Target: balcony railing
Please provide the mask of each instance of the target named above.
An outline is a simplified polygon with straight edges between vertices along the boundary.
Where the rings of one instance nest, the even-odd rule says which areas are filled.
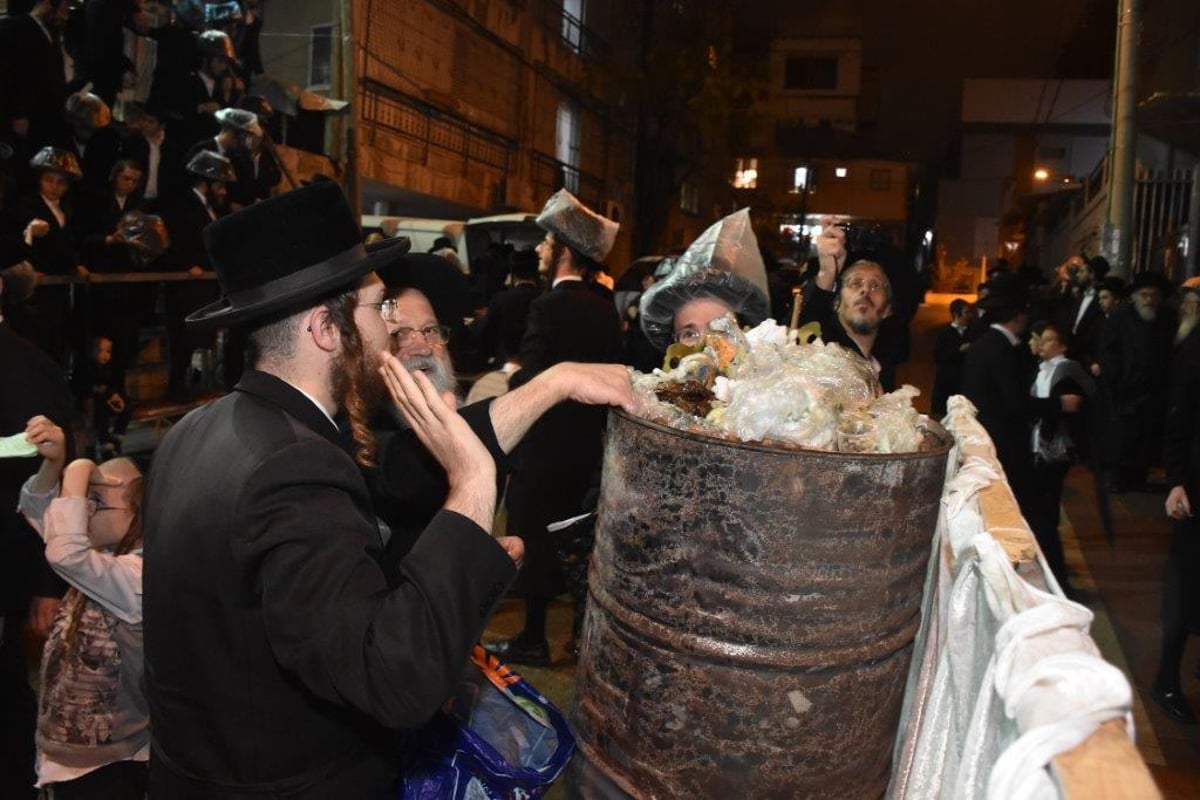
[[[565,188],[586,204],[594,208],[600,207],[607,197],[606,185],[603,179],[584,172],[577,168],[534,150],[532,154],[533,164],[533,183],[538,197],[546,197],[561,188]]]
[[[506,175],[511,172],[515,142],[375,81],[363,81],[362,92],[364,119],[401,137],[420,144],[426,149],[435,148],[502,171]]]

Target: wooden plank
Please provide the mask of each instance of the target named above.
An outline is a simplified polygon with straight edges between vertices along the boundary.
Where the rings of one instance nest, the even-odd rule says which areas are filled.
[[[1090,737],[1074,749],[1060,755],[1052,761],[1052,772],[1059,784],[1063,797],[1069,800],[1133,800],[1162,797],[1146,765],[1119,720],[1110,720],[1104,724]]]

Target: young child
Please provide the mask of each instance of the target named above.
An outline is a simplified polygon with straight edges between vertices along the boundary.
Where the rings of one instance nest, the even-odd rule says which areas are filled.
[[[113,361],[113,341],[105,336],[97,336],[94,340],[88,361],[78,373],[77,394],[83,401],[90,401],[92,419],[101,458],[120,453],[122,443],[132,415],[132,405],[125,395],[123,374],[116,367]]]
[[[45,540],[47,562],[70,584],[44,648],[41,666],[36,738],[38,787],[49,788],[48,796],[58,800],[77,798],[144,798],[149,745],[149,716],[141,686],[143,667],[142,599],[141,473],[131,460],[119,457],[98,466],[88,459],[77,459],[65,467],[65,433],[48,419],[38,415],[27,424],[26,437],[44,455],[40,470],[22,486],[20,509]]]

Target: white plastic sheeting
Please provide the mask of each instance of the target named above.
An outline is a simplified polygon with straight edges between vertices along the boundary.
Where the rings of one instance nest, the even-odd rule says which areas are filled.
[[[889,797],[922,800],[936,798],[1012,800],[1059,797],[1059,790],[1047,767],[1053,757],[1080,744],[1104,722],[1120,718],[1132,738],[1132,692],[1125,675],[1102,659],[1089,633],[1093,615],[1087,608],[1063,598],[1016,507],[985,431],[975,419],[975,408],[962,396],[951,398],[945,425],[956,436],[926,584],[922,627],[918,633],[895,750]],[[1049,590],[1040,589],[1023,579],[1014,565],[1032,559]]]

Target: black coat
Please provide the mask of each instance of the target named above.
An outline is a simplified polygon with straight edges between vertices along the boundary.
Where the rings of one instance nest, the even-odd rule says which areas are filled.
[[[495,358],[498,364],[503,364],[507,359],[518,355],[532,303],[540,294],[540,287],[535,283],[520,283],[493,295],[488,305],[487,313],[478,330],[478,347],[480,354],[486,358]]]
[[[44,558],[42,540],[16,511],[20,486],[39,469],[40,460],[37,456],[0,459],[0,615],[6,619],[5,636],[18,638],[32,592],[44,596],[60,596],[65,586],[52,573]],[[7,321],[0,321],[0,437],[24,432],[29,419],[37,415],[44,415],[68,432],[67,441],[71,445],[72,398],[61,369],[52,359],[32,343],[17,335]]]
[[[62,117],[67,91],[62,52],[59,45],[50,41],[36,21],[26,13],[0,19],[0,114],[5,134],[10,134],[13,119],[29,119],[29,156],[39,148],[55,141],[65,129]]]
[[[36,269],[49,275],[73,275],[78,262],[77,242],[73,209],[73,201],[69,196],[60,201],[60,208],[64,215],[65,224],[61,225],[40,194],[21,198],[14,215],[18,230],[22,230],[35,218],[43,220],[51,226],[48,233],[31,241],[31,262]]]
[[[445,471],[410,429],[401,429],[390,418],[373,425],[372,430],[379,444],[378,465],[364,471],[377,514],[389,528],[390,536],[384,547],[385,568],[389,570],[398,565],[428,526],[444,503],[450,489]],[[497,497],[500,497],[512,464],[500,446],[491,423],[491,399],[459,408],[459,413],[489,450],[497,469]]]
[[[1030,432],[1036,406],[1046,403],[1030,396],[1025,347],[1021,344],[1014,345],[996,328],[988,328],[968,349],[964,362],[962,392],[978,409],[978,419],[989,435],[996,449],[997,456],[1022,509],[1028,514],[1028,481],[1032,460]]]
[[[516,467],[507,491],[508,531],[526,541],[526,560],[520,578],[522,586],[535,595],[552,596],[560,592],[561,578],[551,539],[545,529],[548,523],[580,514],[585,496],[602,456],[602,431],[607,409],[564,401],[545,414],[531,427],[516,451]],[[509,385],[515,389],[552,365],[565,361],[622,363],[622,343],[619,319],[612,301],[603,298],[582,281],[564,281],[532,303],[521,351],[522,369],[513,375]]]
[[[935,340],[933,352],[935,375],[931,395],[931,410],[936,417],[945,414],[947,400],[952,395],[962,393],[962,375],[965,356],[962,345],[971,341],[966,328],[961,331],[950,323],[938,329]]]
[[[390,589],[380,564],[381,534],[360,469],[342,445],[341,434],[313,403],[291,386],[265,373],[248,370],[233,393],[188,415],[162,440],[148,480],[145,507],[145,673],[156,755],[151,767],[150,795],[176,798],[268,796],[313,797],[394,797],[398,766],[393,733],[422,724],[454,690],[469,652],[516,572],[513,563],[488,533],[461,515],[442,510],[400,567],[401,584]]]
[[[1170,373],[1171,377],[1167,409],[1164,460],[1168,488],[1180,485],[1184,486],[1193,510],[1192,526],[1196,525],[1196,518],[1200,517],[1200,329],[1194,329],[1176,348]]]
[[[1083,297],[1075,298],[1069,303],[1064,304],[1056,320],[1061,329],[1071,334],[1072,338],[1071,357],[1082,364],[1085,368],[1096,362],[1101,328],[1105,317],[1099,307],[1098,292],[1093,291],[1090,301],[1076,324]]]
[[[197,265],[208,270],[209,265],[208,254],[203,242],[202,230],[214,220],[209,214],[208,208],[192,188],[188,188],[170,200],[164,210],[166,223],[170,237],[171,245],[165,260],[170,267],[183,271]]]
[[[160,157],[156,203],[160,207],[164,201],[177,195],[187,188],[186,162],[182,145],[168,131],[160,147]],[[142,166],[146,180],[149,180],[150,147],[148,142],[141,134],[125,137],[122,143],[122,157],[135,161]]]

